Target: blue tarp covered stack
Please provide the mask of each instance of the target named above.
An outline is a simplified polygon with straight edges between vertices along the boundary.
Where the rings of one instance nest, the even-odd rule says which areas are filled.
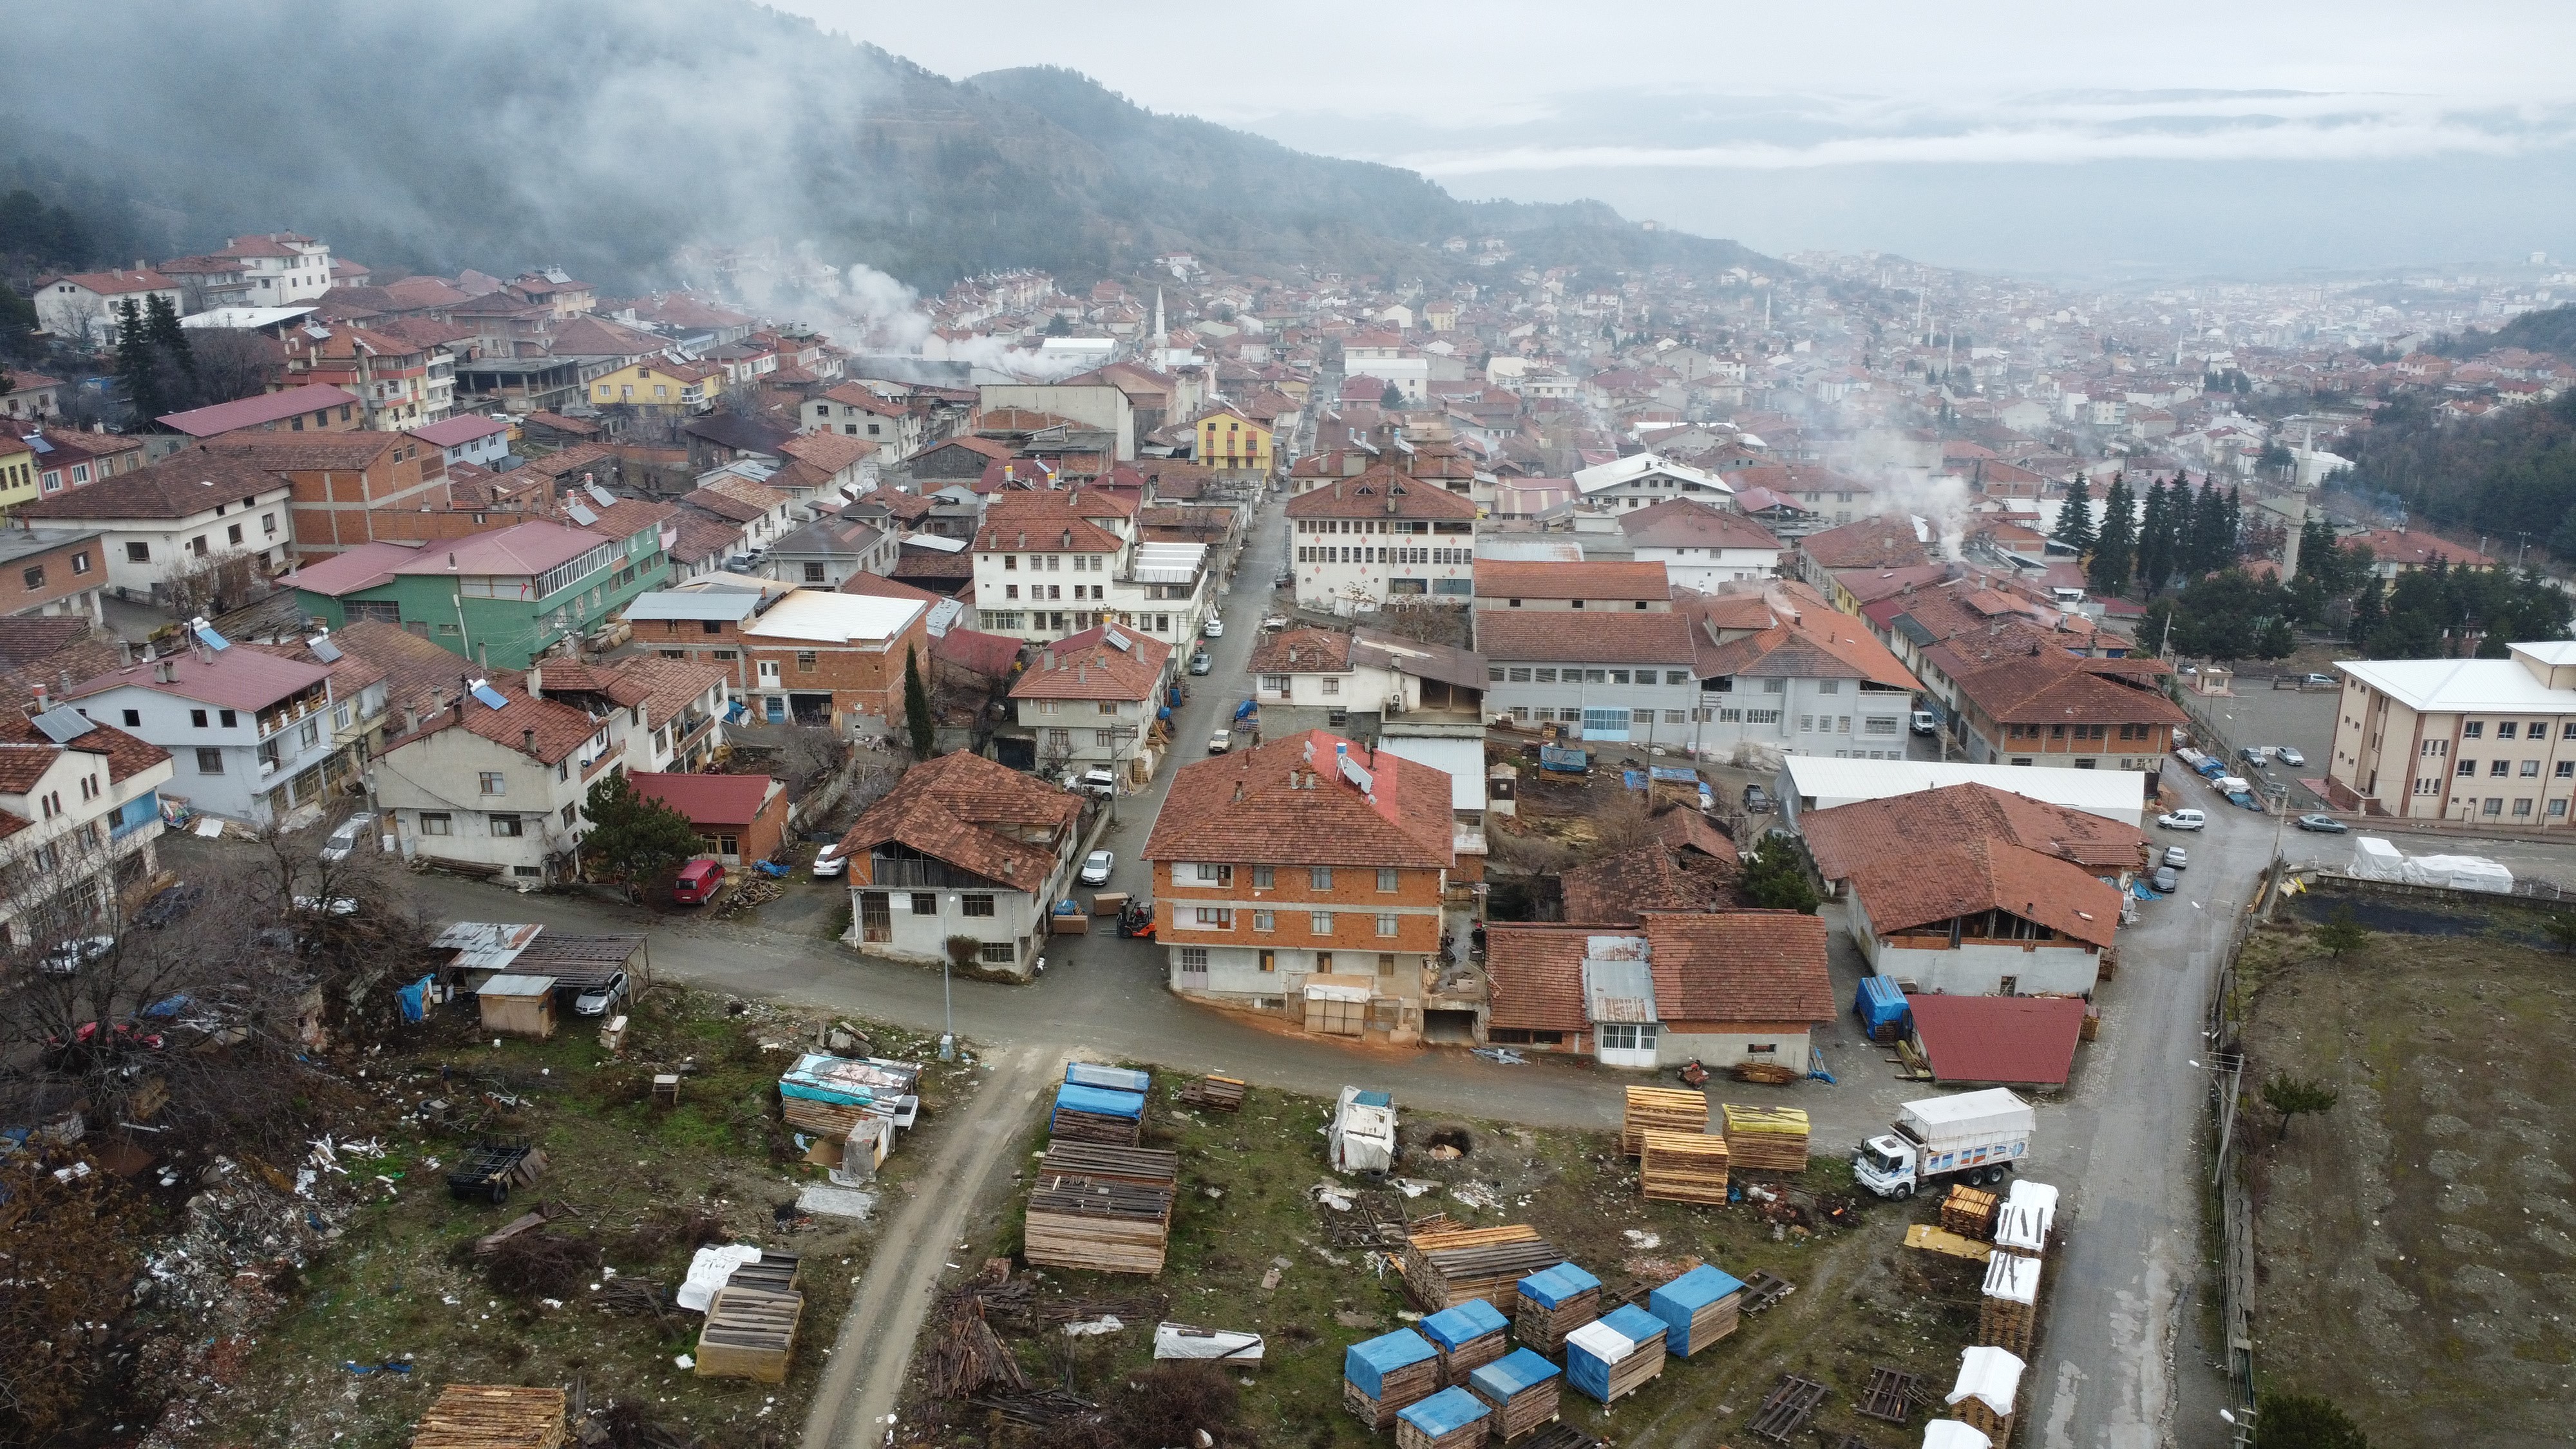
[[[1151,1074],[1145,1070],[1079,1062],[1068,1062],[1063,1081],[1069,1084],[1142,1094],[1148,1092],[1151,1086]]]
[[[1579,1266],[1568,1261],[1524,1277],[1518,1282],[1518,1309],[1514,1317],[1516,1338],[1523,1344],[1546,1354],[1560,1350],[1570,1333],[1600,1316],[1601,1280]]]
[[[1469,1377],[1469,1388],[1493,1409],[1495,1432],[1506,1440],[1515,1440],[1558,1416],[1562,1381],[1561,1371],[1547,1359],[1525,1347],[1474,1371]]]
[[[1145,1101],[1144,1093],[1066,1083],[1059,1087],[1050,1121],[1050,1133],[1060,1139],[1132,1147],[1140,1144]]]
[[[1487,1437],[1491,1411],[1483,1400],[1462,1387],[1449,1387],[1398,1412],[1395,1438],[1399,1449],[1472,1449]]]
[[[1660,1375],[1667,1356],[1664,1341],[1667,1329],[1662,1320],[1633,1305],[1621,1305],[1598,1320],[1573,1331],[1566,1341],[1566,1377],[1574,1387],[1608,1406]]]
[[[1901,1039],[1906,1033],[1910,1018],[1910,1007],[1902,990],[1893,978],[1871,975],[1860,979],[1854,1002],[1854,1009],[1871,1041],[1888,1045]]]
[[[1747,1285],[1713,1266],[1701,1265],[1649,1294],[1647,1310],[1667,1326],[1666,1349],[1671,1355],[1687,1357],[1736,1331],[1740,1299]]]
[[[1483,1299],[1472,1299],[1423,1318],[1417,1330],[1434,1344],[1439,1354],[1442,1382],[1451,1386],[1466,1383],[1469,1372],[1504,1355],[1510,1320]]]
[[[861,1117],[873,1115],[908,1122],[904,1103],[913,1096],[921,1071],[919,1065],[874,1058],[851,1059],[807,1052],[781,1077],[779,1086],[786,1123],[801,1130],[837,1139],[845,1138]]]
[[[1399,1411],[1430,1396],[1438,1389],[1438,1353],[1427,1339],[1407,1328],[1348,1346],[1345,1356],[1345,1405],[1374,1432],[1392,1426]]]

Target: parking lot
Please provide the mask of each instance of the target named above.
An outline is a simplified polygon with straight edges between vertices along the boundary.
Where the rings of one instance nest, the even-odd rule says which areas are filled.
[[[2330,761],[2337,706],[2341,696],[2339,690],[2275,690],[2260,681],[2236,695],[2208,699],[2186,696],[2193,711],[2209,716],[2234,746],[2288,746],[2302,753],[2304,766],[2273,766],[2263,781],[2290,787],[2296,809],[2322,808],[2323,800],[2300,782],[2324,777]],[[2231,760],[2231,769],[2245,774],[2240,760]]]

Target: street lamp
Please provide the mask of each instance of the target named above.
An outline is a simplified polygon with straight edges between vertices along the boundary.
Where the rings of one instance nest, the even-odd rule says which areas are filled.
[[[956,1043],[953,1018],[953,999],[951,991],[951,977],[954,961],[954,952],[942,951],[944,1031],[939,1044],[939,1060],[944,1062],[953,1061],[956,1056]],[[961,906],[960,895],[952,894],[948,896],[948,905]]]

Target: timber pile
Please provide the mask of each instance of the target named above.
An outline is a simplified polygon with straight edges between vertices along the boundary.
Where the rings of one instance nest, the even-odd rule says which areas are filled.
[[[1023,1254],[1031,1265],[1155,1275],[1163,1268],[1174,1194],[1171,1187],[1074,1175],[1042,1176],[1031,1192],[1024,1219]]]
[[[1418,1232],[1409,1237],[1401,1262],[1408,1294],[1426,1312],[1449,1308],[1472,1298],[1482,1299],[1507,1316],[1517,1308],[1517,1285],[1522,1277],[1564,1261],[1564,1256],[1527,1224],[1501,1227]]]
[[[1727,1202],[1732,1149],[1726,1138],[1705,1134],[1649,1130],[1644,1133],[1641,1160],[1641,1189],[1644,1199],[1722,1206]]]
[[[1054,1115],[1050,1130],[1054,1140],[1134,1147],[1141,1141],[1141,1120],[1137,1118],[1089,1113],[1077,1110],[1059,1108]]]
[[[1944,1230],[1966,1238],[1989,1239],[1993,1234],[1999,1202],[1996,1194],[1954,1183],[1941,1205],[1939,1222]]]
[[[1809,1121],[1804,1110],[1726,1104],[1719,1111],[1734,1169],[1791,1173],[1803,1172],[1808,1165]]]
[[[768,1384],[784,1383],[793,1353],[804,1301],[802,1295],[742,1287],[730,1283],[717,1290],[709,1305],[696,1352],[694,1373],[700,1377],[742,1377]]]
[[[1986,1262],[1993,1254],[1992,1246],[1928,1224],[1918,1223],[1907,1226],[1904,1238],[1905,1245],[1954,1257],[1965,1261]]]
[[[1399,1449],[1476,1449],[1488,1436],[1493,1415],[1484,1401],[1463,1388],[1450,1387],[1397,1412],[1396,1443]]]
[[[1247,1085],[1242,1079],[1210,1074],[1184,1085],[1177,1099],[1186,1104],[1224,1112],[1236,1112],[1241,1109]]]
[[[1513,1335],[1520,1343],[1547,1355],[1561,1351],[1568,1335],[1601,1316],[1602,1288],[1599,1278],[1569,1261],[1522,1278],[1517,1286],[1518,1306],[1513,1322]]]
[[[2019,1384],[2027,1365],[2011,1351],[1989,1345],[1965,1349],[1954,1389],[1945,1397],[1960,1422],[1985,1435],[1992,1449],[2006,1449],[2012,1432]]]
[[[418,1423],[411,1449],[559,1449],[566,1443],[566,1392],[556,1389],[459,1384],[446,1387]]]
[[[1473,1299],[1425,1317],[1415,1327],[1435,1347],[1440,1367],[1440,1381],[1445,1386],[1466,1385],[1472,1370],[1505,1356],[1511,1322],[1498,1310],[1481,1299]]]
[[[1746,1284],[1713,1266],[1701,1264],[1649,1293],[1646,1310],[1666,1324],[1666,1350],[1675,1356],[1688,1357],[1736,1331]]]
[[[1755,1062],[1748,1061],[1737,1064],[1731,1071],[1735,1079],[1746,1083],[1778,1086],[1791,1084],[1801,1079],[1802,1073],[1792,1068],[1775,1063]]]
[[[1575,1330],[1566,1340],[1567,1380],[1607,1407],[1660,1375],[1667,1360],[1664,1322],[1634,1305],[1622,1305],[1594,1322]]]
[[[946,1292],[934,1315],[924,1359],[924,1379],[933,1399],[947,1400],[994,1391],[1024,1392],[1029,1387],[1014,1354],[993,1330],[986,1316],[986,1286],[972,1284]]]
[[[1052,1140],[1039,1164],[1039,1177],[1076,1176],[1099,1180],[1168,1187],[1177,1183],[1177,1152],[1074,1141]]]
[[[1494,1434],[1507,1441],[1518,1439],[1559,1418],[1563,1374],[1555,1365],[1529,1348],[1520,1348],[1492,1364],[1481,1367],[1468,1377],[1470,1390],[1492,1407]]]
[[[1344,1404],[1374,1433],[1392,1426],[1399,1411],[1433,1395],[1439,1388],[1437,1355],[1430,1342],[1408,1328],[1348,1346],[1345,1355]]]
[[[2026,1360],[2034,1338],[2041,1265],[2040,1259],[1998,1252],[1988,1260],[1980,1317],[1979,1344],[2001,1347]]]
[[[1621,1138],[1622,1153],[1633,1157],[1641,1152],[1644,1131],[1652,1130],[1697,1134],[1708,1132],[1709,1123],[1708,1101],[1701,1092],[1631,1086],[1626,1088]]]
[[[776,1293],[795,1293],[800,1291],[801,1261],[797,1256],[764,1251],[758,1261],[737,1265],[724,1286],[750,1288]]]
[[[1603,1441],[1562,1422],[1549,1426],[1521,1449],[1602,1449]]]

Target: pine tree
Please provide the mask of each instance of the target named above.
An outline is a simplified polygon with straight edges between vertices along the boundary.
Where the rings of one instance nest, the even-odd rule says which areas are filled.
[[[118,327],[115,345],[116,373],[130,410],[138,421],[147,421],[169,411],[159,367],[140,310],[130,297],[117,304]]]
[[[173,304],[165,297],[156,293],[149,297],[145,311],[146,334],[159,359],[193,384],[196,377],[196,365],[190,341]]]
[[[906,721],[911,748],[918,759],[930,759],[935,743],[934,725],[928,693],[918,664],[917,651],[908,644],[905,670],[904,693]]]
[[[2062,505],[2052,537],[2080,556],[2090,552],[2096,544],[2096,528],[2093,521],[2088,480],[2079,475],[2072,484]]]
[[[2349,640],[2356,646],[2367,650],[2374,635],[2384,621],[2385,611],[2382,582],[2375,576],[2365,582],[2355,597],[2348,629]]]
[[[2226,496],[2219,534],[2221,553],[2218,567],[2229,567],[2241,561],[2245,547],[2241,487],[2232,484]]]
[[[2172,493],[2162,481],[2151,479],[2145,499],[2136,552],[2136,580],[2143,595],[2153,598],[2173,571],[2172,540]]]
[[[2137,521],[2134,501],[2122,475],[2115,474],[2106,492],[2102,519],[2098,527],[2088,578],[2096,592],[2115,595],[2129,586],[2136,563]]]

